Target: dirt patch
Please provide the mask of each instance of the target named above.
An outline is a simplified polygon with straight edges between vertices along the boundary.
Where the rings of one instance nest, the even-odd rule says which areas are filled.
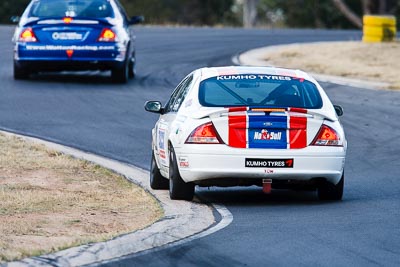
[[[141,229],[161,218],[163,214],[161,209],[156,200],[141,188],[129,182],[123,177],[95,164],[52,151],[43,146],[26,142],[18,138],[0,135],[0,262],[9,261],[56,251],[78,245],[107,240],[119,235]]]
[[[400,77],[399,73],[400,65],[400,42],[384,43],[366,43],[353,41],[355,42],[340,42],[318,43],[292,45],[279,47],[277,49],[271,50],[265,53],[263,59],[266,61],[266,65],[271,65],[282,67],[303,69],[305,71],[365,80],[381,82],[386,82],[390,84],[391,89],[395,89],[400,90]]]

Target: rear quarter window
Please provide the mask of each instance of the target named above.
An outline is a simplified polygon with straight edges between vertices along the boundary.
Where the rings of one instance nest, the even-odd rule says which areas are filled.
[[[205,80],[200,83],[199,94],[199,100],[201,105],[209,107],[253,106],[258,107],[294,107],[310,109],[318,109],[322,107],[322,100],[318,90],[315,84],[307,80],[284,76],[265,75],[255,74],[248,74],[244,75],[229,75],[213,77]]]
[[[62,1],[42,0],[34,2],[32,6],[30,11],[29,16],[34,17],[74,17],[97,18],[114,17],[114,13],[110,4],[107,0],[76,0]]]

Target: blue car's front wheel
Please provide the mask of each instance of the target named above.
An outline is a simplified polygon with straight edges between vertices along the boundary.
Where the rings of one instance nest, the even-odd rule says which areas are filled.
[[[135,53],[133,53],[131,59],[129,61],[129,78],[133,79],[134,77],[135,79],[136,73],[136,60]]]
[[[115,83],[119,83],[124,84],[122,83],[127,83],[129,79],[129,61],[127,58],[122,65],[117,67],[114,67],[111,71],[112,79]]]

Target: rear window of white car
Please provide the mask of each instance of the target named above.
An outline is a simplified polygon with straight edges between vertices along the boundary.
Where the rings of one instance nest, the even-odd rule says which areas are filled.
[[[258,107],[293,107],[311,109],[318,109],[322,107],[322,100],[318,90],[315,84],[307,80],[285,76],[266,75],[256,74],[244,74],[242,75],[224,75],[210,78],[202,81],[199,88],[199,100],[201,105],[209,107],[255,106]]]
[[[64,1],[44,0],[38,0],[33,3],[29,16],[34,17],[75,17],[96,18],[100,18],[113,17],[114,15],[112,8],[110,4],[107,0],[68,0]]]

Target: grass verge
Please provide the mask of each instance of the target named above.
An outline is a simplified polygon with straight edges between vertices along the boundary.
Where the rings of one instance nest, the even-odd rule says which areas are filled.
[[[367,43],[353,41],[349,42],[333,42],[321,43],[299,44],[280,47],[265,53],[263,58],[266,62],[266,65],[271,65],[290,68],[297,68],[309,72],[373,81],[384,82],[390,83],[390,89],[400,90],[400,77],[399,73],[400,65],[400,42],[380,43]]]
[[[0,263],[56,251],[78,245],[107,240],[119,235],[141,229],[151,224],[163,216],[162,210],[155,199],[141,188],[129,182],[122,176],[100,166],[83,160],[79,160],[46,148],[45,146],[27,142],[17,137],[11,137],[0,134]]]

